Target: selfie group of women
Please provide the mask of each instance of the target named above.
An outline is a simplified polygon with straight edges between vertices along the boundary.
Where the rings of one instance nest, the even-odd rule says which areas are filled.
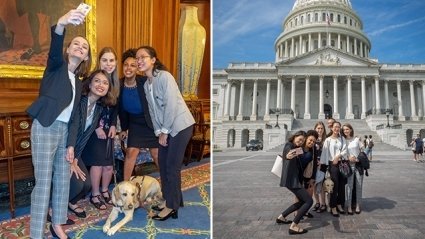
[[[90,203],[99,210],[105,210],[111,202],[109,187],[113,173],[113,158],[108,156],[108,148],[112,147],[111,141],[117,133],[117,120],[121,120],[122,131],[119,136],[128,139],[128,147],[125,161],[124,180],[130,179],[139,148],[149,148],[153,158],[159,168],[161,180],[162,192],[165,202],[157,207],[158,213],[151,218],[164,221],[170,217],[177,218],[177,212],[183,201],[180,183],[180,170],[186,146],[191,136],[194,120],[179,91],[175,80],[158,58],[156,50],[150,46],[142,46],[136,49],[130,49],[123,53],[123,80],[118,79],[118,55],[112,47],[106,47],[100,50],[95,70],[90,72],[92,59],[90,42],[85,38],[80,36],[75,37],[64,47],[65,27],[69,25],[79,25],[84,22],[85,14],[76,8],[63,15],[51,29],[51,41],[46,68],[40,84],[39,96],[27,110],[33,121],[31,132],[32,152],[32,161],[34,166],[35,186],[31,195],[31,211],[30,238],[44,238],[44,231],[46,220],[51,221],[50,231],[54,238],[68,238],[61,225],[75,223],[67,217],[68,209],[78,217],[84,218],[88,214],[76,203],[88,195]],[[136,75],[139,70],[144,76]]]
[[[299,131],[293,134],[285,145],[282,154],[283,162],[280,186],[285,187],[295,195],[295,202],[281,213],[275,221],[279,224],[290,224],[289,229],[289,234],[302,234],[308,232],[299,225],[301,220],[314,217],[311,211],[315,211],[321,213],[330,210],[331,216],[338,217],[342,214],[352,215],[361,213],[361,207],[363,176],[365,173],[365,169],[362,158],[364,154],[364,146],[359,137],[354,137],[354,128],[348,123],[342,124],[332,119],[328,119],[328,126],[330,133],[326,134],[325,126],[323,122],[318,122],[312,130],[304,131]],[[326,203],[323,185],[325,177],[329,177],[333,182],[333,190],[330,194],[329,205]],[[296,213],[292,220],[288,219],[292,213]]]

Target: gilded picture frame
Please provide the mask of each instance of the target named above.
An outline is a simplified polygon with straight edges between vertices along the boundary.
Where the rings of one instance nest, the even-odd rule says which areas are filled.
[[[44,43],[41,49],[42,53],[38,57],[36,63],[31,62],[31,50],[28,46],[20,45],[16,48],[0,48],[0,78],[14,78],[41,79],[45,68],[45,64],[47,59],[48,43]],[[84,2],[92,6],[91,10],[87,16],[84,26],[85,30],[78,26],[74,27],[67,27],[67,36],[72,37],[85,34],[85,36],[90,43],[92,56],[97,56],[96,55],[96,0],[85,0]],[[11,44],[13,45],[17,40],[13,38],[13,32],[11,31],[7,32],[7,22],[2,21],[0,11],[0,47],[5,46],[7,47],[6,40],[11,38],[1,38],[3,29],[7,36],[12,36]],[[65,12],[72,8],[76,8],[81,1],[82,0],[54,0],[55,7],[59,1],[63,6]],[[29,13],[25,12],[25,7],[29,8],[30,6],[19,7],[19,0],[15,0],[17,1],[9,3],[15,7],[16,7],[18,17],[28,19]],[[10,54],[15,54],[15,59],[7,61],[5,56],[8,52]],[[43,16],[43,12],[39,9],[34,15],[40,20]],[[30,1],[26,2],[28,0],[22,0],[21,4],[29,4]],[[50,21],[54,21],[52,25],[58,20],[51,17]],[[44,21],[43,29],[47,29],[46,24]],[[94,66],[95,57],[91,60]],[[65,39],[65,45],[70,41]],[[45,0],[45,4],[48,5],[48,0]],[[11,15],[6,12],[7,17]],[[38,1],[36,4],[40,5],[38,0],[33,1]]]

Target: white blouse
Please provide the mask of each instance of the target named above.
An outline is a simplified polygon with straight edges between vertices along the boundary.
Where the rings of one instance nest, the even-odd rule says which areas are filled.
[[[323,145],[322,152],[320,160],[320,163],[323,164],[328,165],[329,161],[333,161],[334,158],[339,155],[346,157],[347,155],[347,147],[345,138],[341,137],[336,138],[328,137],[325,141]]]
[[[352,156],[353,156],[357,158],[358,154],[359,155],[361,147],[360,143],[359,138],[356,137],[346,141],[348,145],[347,147],[348,155],[349,157]]]

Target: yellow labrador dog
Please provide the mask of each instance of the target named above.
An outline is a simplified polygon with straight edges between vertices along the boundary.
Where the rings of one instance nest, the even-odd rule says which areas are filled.
[[[325,193],[325,203],[327,207],[327,211],[330,212],[330,204],[329,206],[330,199],[330,195],[333,191],[334,186],[334,182],[331,179],[329,172],[327,172],[326,175],[326,177],[323,183],[323,189]]]
[[[159,203],[161,203],[163,200],[161,188],[159,181],[155,178],[150,176],[134,176],[130,178],[130,181],[137,185],[139,189],[139,195],[138,197],[140,205],[143,206],[146,204]]]
[[[118,230],[128,222],[133,219],[133,214],[135,209],[139,207],[139,198],[138,200],[139,193],[139,189],[137,185],[129,181],[123,181],[116,185],[112,192],[112,202],[114,206],[110,214],[103,227],[103,232],[110,236],[115,234],[117,230]],[[115,225],[116,226],[111,227],[112,222],[114,222],[117,218],[119,213],[124,213],[125,217]]]

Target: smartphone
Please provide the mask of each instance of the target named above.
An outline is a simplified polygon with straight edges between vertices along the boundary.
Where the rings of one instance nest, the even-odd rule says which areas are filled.
[[[79,10],[84,13],[85,16],[87,16],[87,15],[91,9],[91,6],[85,3],[80,3],[78,7],[75,9]]]
[[[303,154],[303,151],[301,147],[297,147],[299,148],[295,148],[296,155],[300,155]]]

